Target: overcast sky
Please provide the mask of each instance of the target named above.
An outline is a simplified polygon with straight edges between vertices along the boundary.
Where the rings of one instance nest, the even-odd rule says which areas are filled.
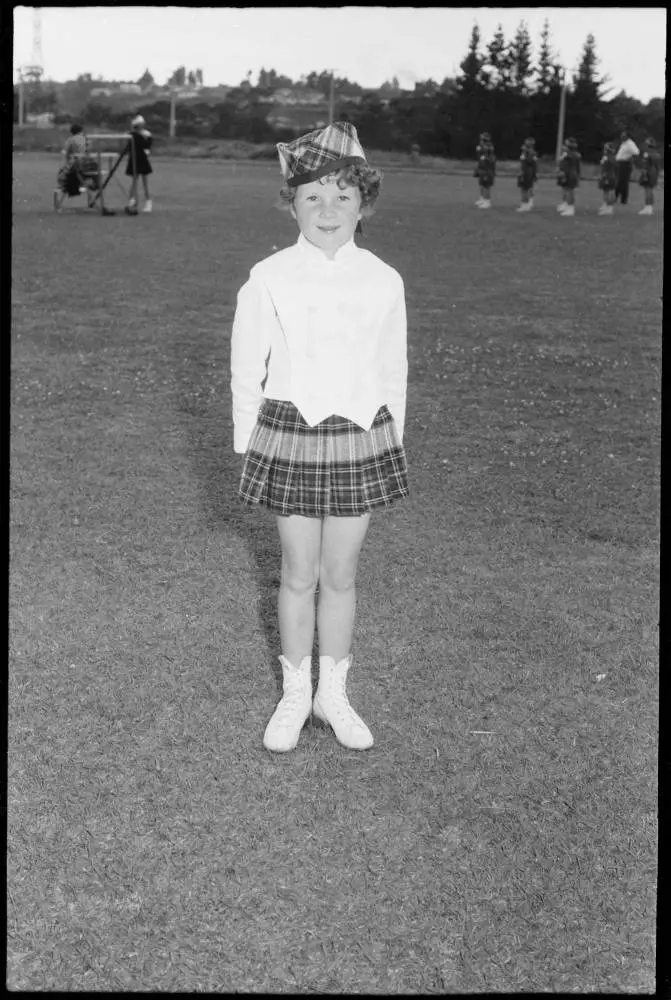
[[[625,7],[481,8],[289,7],[258,8],[166,7],[46,7],[40,8],[42,61],[46,77],[60,82],[86,72],[105,79],[136,80],[148,67],[158,83],[164,83],[177,67],[202,68],[205,85],[237,85],[251,69],[254,82],[261,67],[272,68],[295,79],[313,70],[334,69],[336,74],[372,88],[396,75],[403,87],[411,88],[416,80],[431,77],[437,81],[456,74],[467,49],[473,24],[478,22],[485,45],[501,22],[506,39],[511,39],[520,21],[527,22],[536,55],[543,22],[548,17],[554,50],[569,71],[576,67],[587,34],[596,36],[599,75],[610,77],[611,97],[621,89],[642,101],[665,96],[666,9]],[[33,7],[16,7],[14,13],[14,69],[33,61]]]

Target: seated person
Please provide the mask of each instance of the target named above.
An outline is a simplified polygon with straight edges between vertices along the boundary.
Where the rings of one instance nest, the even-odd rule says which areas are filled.
[[[96,188],[98,181],[98,166],[95,158],[90,155],[89,148],[89,142],[81,125],[73,124],[70,129],[70,134],[62,151],[64,162],[58,172],[57,181],[60,191],[59,208],[66,195],[70,197],[78,195],[81,187],[87,183],[92,187]]]

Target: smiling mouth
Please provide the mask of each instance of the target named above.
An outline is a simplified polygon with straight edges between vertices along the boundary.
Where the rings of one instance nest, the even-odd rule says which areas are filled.
[[[320,231],[330,233],[330,232],[334,232],[340,227],[336,226],[332,226],[328,227],[323,226],[319,226]]]

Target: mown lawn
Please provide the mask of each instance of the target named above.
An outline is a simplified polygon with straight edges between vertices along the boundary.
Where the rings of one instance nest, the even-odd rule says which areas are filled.
[[[292,219],[274,209],[280,173],[265,166],[156,160],[154,215],[102,218],[83,209],[50,210],[57,156],[16,155],[12,299],[8,986],[13,990],[366,993],[654,992],[657,672],[662,216],[638,217],[640,191],[612,218],[599,218],[596,186],[581,187],[575,219],[557,217],[555,184],[541,181],[533,214],[517,215],[514,179],[498,182],[492,211],[477,212],[473,179],[390,172],[379,210],[362,241],[404,275],[408,300],[410,369],[407,433],[412,499],[373,519],[360,567],[358,624],[350,694],[377,739],[369,753],[346,752],[328,731],[307,727],[294,754],[270,756],[260,742],[280,686],[275,606],[280,558],[272,517],[242,508],[235,497],[240,461],[232,450],[228,341],[237,290],[254,262],[295,238]]]

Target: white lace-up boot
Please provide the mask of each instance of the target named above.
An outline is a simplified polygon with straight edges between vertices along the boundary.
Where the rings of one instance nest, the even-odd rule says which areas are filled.
[[[346,677],[352,661],[351,655],[337,662],[330,656],[320,656],[320,669],[318,686],[312,708],[314,718],[331,726],[338,741],[344,746],[350,749],[363,750],[372,747],[374,740],[367,726],[350,705],[346,692]]]
[[[311,656],[304,657],[299,666],[295,667],[285,656],[279,656],[283,672],[283,696],[276,708],[265,730],[263,742],[266,749],[276,752],[287,752],[296,748],[303,726],[312,712]]]

